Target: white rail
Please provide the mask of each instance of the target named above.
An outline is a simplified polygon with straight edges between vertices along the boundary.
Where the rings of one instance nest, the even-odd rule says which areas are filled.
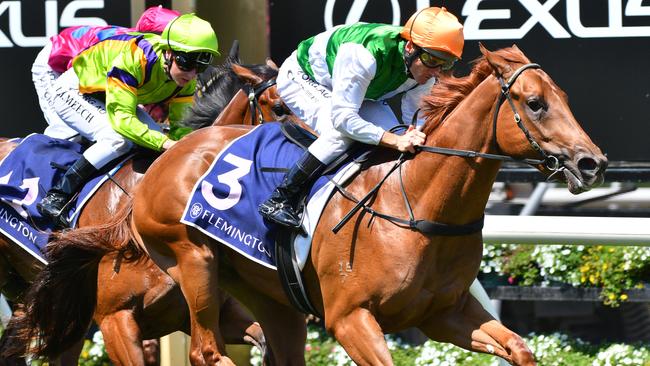
[[[486,215],[483,233],[483,242],[490,244],[529,244],[598,245],[631,246],[650,246],[650,218],[595,217],[540,216]]]

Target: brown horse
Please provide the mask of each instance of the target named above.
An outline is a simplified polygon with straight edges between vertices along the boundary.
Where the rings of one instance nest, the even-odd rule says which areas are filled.
[[[313,237],[310,259],[303,272],[310,300],[324,316],[326,326],[355,362],[362,365],[392,365],[392,360],[382,333],[417,327],[433,340],[449,342],[469,350],[494,354],[516,365],[535,365],[534,356],[519,337],[488,314],[468,290],[478,271],[482,253],[482,215],[502,158],[524,159],[545,173],[565,179],[571,192],[578,193],[602,182],[607,160],[577,123],[568,106],[566,94],[516,47],[491,52],[480,46],[484,57],[477,61],[470,75],[463,78],[445,77],[423,101],[427,118],[424,129],[428,139],[417,155],[396,161],[394,151],[383,151],[374,158],[374,165],[360,173],[346,188],[348,195],[335,194],[325,209]],[[103,245],[124,244],[134,252],[132,236],[165,272],[179,283],[189,306],[192,332],[191,360],[194,365],[230,363],[224,352],[220,321],[218,288],[223,288],[244,303],[264,328],[267,341],[283,364],[304,364],[305,317],[290,307],[276,273],[252,262],[196,230],[179,222],[195,183],[225,146],[248,131],[225,126],[204,129],[193,133],[160,158],[149,169],[135,193],[130,221],[126,211],[108,227],[82,229],[64,235],[54,246],[75,246],[75,242],[101,242],[104,235],[124,236],[119,240],[104,241]],[[361,197],[391,172],[375,194],[336,235],[331,229],[356,205],[345,196]],[[30,309],[29,317],[37,326],[43,320],[38,309]],[[416,230],[418,223],[429,223]]]
[[[95,246],[90,245],[79,250],[92,253],[91,257],[85,257],[95,268],[95,272],[82,277],[76,277],[76,273],[68,272],[73,278],[62,278],[60,284],[73,287],[78,291],[78,296],[60,298],[70,302],[56,308],[69,314],[72,310],[79,317],[63,325],[66,331],[60,331],[49,343],[48,357],[55,357],[69,347],[85,333],[92,316],[102,331],[109,356],[116,365],[143,365],[143,351],[140,340],[156,338],[178,330],[190,333],[189,318],[186,303],[177,285],[150,260],[124,261],[120,252],[107,252]],[[229,62],[213,70],[211,77],[203,81],[202,95],[184,124],[197,128],[210,124],[244,123],[251,121],[248,95],[238,92],[249,85],[259,92],[256,101],[256,111],[266,118],[277,120],[282,117],[271,111],[279,99],[273,86],[262,90],[258,86],[277,74],[277,67],[273,64],[244,67],[234,63]],[[140,156],[128,162],[111,180],[116,184],[108,183],[103,185],[80,214],[79,227],[99,225],[110,220],[125,203],[153,159]],[[235,344],[247,342],[264,348],[264,339],[261,329],[236,301],[226,294],[221,293],[220,311],[227,313],[223,318],[222,325],[227,328],[226,342]],[[30,283],[42,270],[44,266],[5,238],[0,236],[0,279],[18,270],[21,278]],[[66,267],[75,256],[53,255],[50,265],[59,268]],[[14,143],[0,143],[1,158],[14,148]],[[69,364],[76,364],[78,353],[70,352]],[[223,111],[226,116],[242,115],[238,118],[214,118]],[[233,96],[232,102],[224,107]],[[230,71],[232,66],[237,72]]]

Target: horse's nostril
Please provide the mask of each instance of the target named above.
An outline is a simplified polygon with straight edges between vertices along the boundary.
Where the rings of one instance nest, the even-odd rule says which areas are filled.
[[[595,159],[584,157],[579,160],[577,164],[578,168],[581,172],[585,172],[594,173],[598,170],[599,166],[599,165]]]

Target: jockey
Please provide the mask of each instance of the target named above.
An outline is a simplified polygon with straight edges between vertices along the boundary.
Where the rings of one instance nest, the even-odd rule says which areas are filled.
[[[412,15],[404,27],[381,24],[360,23],[337,27],[301,42],[296,50],[281,66],[277,80],[278,92],[288,107],[308,125],[321,135],[290,170],[268,200],[260,205],[259,213],[268,220],[285,226],[300,227],[299,206],[312,182],[319,176],[325,165],[333,161],[356,141],[393,148],[403,152],[415,152],[414,147],[423,143],[426,136],[417,129],[410,128],[404,135],[397,135],[387,131],[399,123],[385,100],[402,92],[402,119],[408,123],[414,114],[422,95],[427,92],[441,74],[450,71],[462,54],[464,43],[463,28],[456,17],[444,8],[430,7],[421,10]]]
[[[76,26],[67,28],[55,36],[51,37],[37,56],[31,68],[32,78],[36,91],[41,109],[48,125],[44,132],[47,136],[63,139],[70,139],[79,133],[69,127],[56,113],[52,107],[55,92],[54,87],[54,81],[70,67],[69,63],[76,54],[100,41],[117,34],[124,34],[135,29],[113,26],[98,26],[94,27],[84,26]]]
[[[168,150],[175,142],[160,131],[160,127],[145,113],[141,113],[138,104],[169,103],[169,118],[171,122],[180,120],[185,111],[191,104],[196,85],[196,76],[210,64],[214,56],[219,55],[216,34],[209,23],[193,14],[184,14],[171,21],[160,35],[149,33],[130,33],[111,37],[87,49],[74,58],[71,68],[62,74],[54,83],[56,93],[51,107],[66,124],[94,143],[83,154],[65,173],[60,182],[54,186],[37,206],[42,215],[53,218],[58,224],[63,222],[60,217],[65,206],[89,178],[109,162],[127,153],[135,144],[157,151]]]
[[[129,28],[111,25],[103,26],[74,26],[65,29],[55,36],[51,37],[37,56],[32,66],[32,78],[36,91],[41,109],[48,125],[43,134],[53,137],[63,139],[69,139],[78,135],[77,131],[72,129],[64,122],[60,118],[52,108],[53,100],[55,93],[54,82],[60,75],[71,67],[73,58],[86,49],[110,37],[131,32],[161,33],[169,22],[182,14],[176,11],[159,7],[151,7],[144,11],[137,23],[135,28]],[[190,132],[171,124],[172,130],[169,135],[176,141],[183,132]],[[148,108],[153,108],[153,104]]]

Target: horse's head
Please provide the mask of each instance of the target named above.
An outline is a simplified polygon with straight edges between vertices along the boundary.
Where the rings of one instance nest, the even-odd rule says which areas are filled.
[[[496,145],[505,154],[520,158],[545,159],[544,163],[536,165],[546,175],[552,175],[566,181],[571,192],[576,194],[586,191],[603,182],[607,159],[584,131],[574,116],[569,106],[567,96],[539,66],[531,63],[527,58],[516,46],[507,49],[491,52],[480,44],[480,49],[493,71],[501,86],[501,94],[496,107],[494,124]]]
[[[251,67],[236,64],[232,64],[231,68],[241,81],[249,87],[249,99],[251,103],[251,107],[244,118],[245,122],[247,120],[255,121],[255,124],[267,121],[284,121],[293,116],[292,112],[282,101],[275,84],[275,75],[277,77],[278,67],[272,60],[266,59],[266,67],[273,72],[271,76],[264,78],[265,74]]]

